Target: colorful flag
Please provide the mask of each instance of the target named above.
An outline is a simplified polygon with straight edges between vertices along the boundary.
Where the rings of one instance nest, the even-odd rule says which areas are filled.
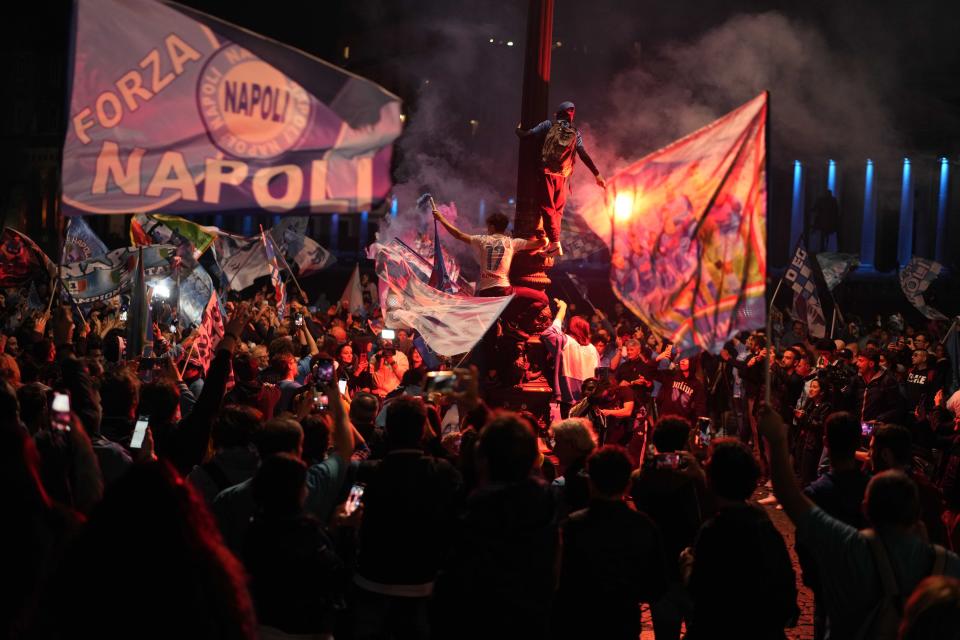
[[[901,270],[899,276],[902,292],[918,311],[930,320],[947,320],[946,316],[926,303],[923,294],[936,279],[943,269],[942,265],[931,260],[914,256],[906,267]]]
[[[795,317],[806,324],[810,335],[817,338],[827,337],[828,329],[824,302],[829,298],[829,293],[822,296],[818,290],[815,268],[809,253],[803,247],[802,239],[797,245],[794,255],[783,277],[783,281],[789,285],[793,295],[793,308]]]
[[[564,255],[556,259],[560,262],[571,262],[579,260],[588,261],[607,261],[609,256],[609,245],[594,232],[578,213],[574,211],[568,206],[564,213],[561,223],[561,235],[563,242]]]
[[[93,231],[82,216],[76,216],[68,219],[67,223],[66,234],[63,250],[63,263],[78,262],[106,254],[108,250],[106,246]]]
[[[126,324],[127,328],[127,348],[126,359],[132,359],[142,356],[148,322],[148,307],[144,266],[143,248],[139,248],[135,257],[136,263],[133,273],[133,281],[131,287],[131,295]]]
[[[371,246],[372,254],[368,252],[368,259],[375,259],[377,253],[386,246],[399,253],[407,262],[417,277],[423,282],[429,284],[433,273],[433,263],[408,245],[399,238],[395,238],[387,245],[376,243]],[[465,280],[462,275],[458,264],[453,256],[446,254],[443,259],[443,267],[447,275],[447,280],[450,284],[449,293],[470,296],[473,292],[473,285]]]
[[[64,213],[128,214],[132,212],[225,213],[368,210],[389,192],[392,144],[401,132],[400,99],[375,84],[300,51],[179,4],[144,0],[78,0],[75,7],[68,129],[63,152],[62,199]]]
[[[762,327],[765,323],[766,229],[766,150],[767,92],[722,118],[621,170],[609,182],[609,197],[597,196],[582,212],[599,237],[609,237],[611,220],[615,220],[615,242],[611,273],[612,289],[625,305],[655,331],[674,343],[682,354],[702,349],[716,352],[737,331]]]
[[[0,238],[0,287],[7,288],[17,288],[25,286],[36,278],[50,280],[56,277],[56,266],[36,244],[27,235],[9,227],[5,227]]]
[[[832,292],[850,273],[858,267],[860,263],[859,256],[852,254],[828,252],[816,253],[816,258],[828,290]]]
[[[217,346],[224,335],[224,326],[217,295],[215,291],[211,291],[207,304],[204,306],[200,322],[196,330],[196,335],[192,349],[193,355],[205,371],[208,367],[213,358]]]
[[[261,227],[261,239],[266,256],[267,263],[270,271],[271,282],[275,291],[275,299],[278,317],[281,321],[285,318],[286,298],[285,286],[281,278],[280,269],[271,241],[268,240],[265,233]]]
[[[408,328],[416,330],[432,350],[441,356],[453,356],[470,352],[513,298],[513,295],[500,297],[468,297],[453,295],[437,290],[420,280],[400,253],[388,245],[378,253],[376,259],[376,271],[384,288],[382,296],[383,312],[386,326],[393,328]]]
[[[213,243],[216,236],[207,228],[180,217],[158,214],[153,215],[135,214],[131,220],[130,234],[132,243],[139,246],[155,244],[170,244],[182,249],[180,254],[198,259]]]
[[[447,293],[455,293],[457,287],[451,281],[446,271],[444,261],[444,256],[440,242],[439,225],[439,221],[434,219],[435,230],[434,237],[434,258],[430,278],[428,284],[434,288]]]
[[[356,314],[363,311],[363,297],[362,288],[360,282],[359,263],[355,267],[340,299],[342,305],[345,300],[351,313]]]
[[[115,250],[103,255],[83,261],[61,265],[60,276],[64,286],[78,305],[111,299],[131,287],[136,269],[139,247],[129,247]],[[171,245],[153,245],[148,247],[143,247],[143,261],[145,277],[150,280],[166,277],[172,273],[172,262],[177,249]]]

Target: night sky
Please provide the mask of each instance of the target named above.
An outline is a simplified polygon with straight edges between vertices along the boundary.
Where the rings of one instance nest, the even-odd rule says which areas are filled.
[[[721,115],[768,88],[771,92],[772,163],[776,170],[798,159],[818,166],[830,157],[860,168],[866,157],[888,162],[892,172],[899,158],[955,157],[960,151],[960,49],[955,42],[960,25],[960,3],[937,1],[890,2],[818,0],[807,2],[556,0],[551,104],[573,99],[588,148],[605,175]],[[406,128],[397,148],[396,173],[399,192],[414,194],[426,186],[467,208],[512,194],[516,173],[516,145],[512,131],[519,116],[526,3],[488,0],[355,0],[340,2],[190,0],[186,4],[316,55],[382,84],[405,100]],[[40,54],[66,67],[67,1],[51,0],[30,5],[26,16],[4,21],[4,49],[17,55]],[[66,100],[54,84],[52,100]],[[13,146],[32,142],[14,135]]]

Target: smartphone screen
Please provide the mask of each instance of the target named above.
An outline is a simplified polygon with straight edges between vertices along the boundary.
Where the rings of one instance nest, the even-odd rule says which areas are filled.
[[[51,421],[53,428],[62,431],[70,431],[70,399],[69,395],[55,391],[51,408]]]
[[[70,406],[70,397],[66,394],[58,392],[54,392],[53,402],[51,407],[52,411],[60,413],[69,413],[71,409]]]
[[[352,514],[360,504],[365,488],[365,484],[357,483],[352,486],[348,497],[345,504],[345,513],[348,515]]]
[[[131,438],[130,449],[138,449],[142,447],[149,421],[149,416],[140,416],[137,421]]]
[[[680,462],[680,457],[678,453],[672,452],[657,454],[656,459],[656,468],[661,469],[678,469]]]
[[[872,435],[873,428],[873,424],[866,422],[861,422],[861,429],[862,435],[867,436]]]
[[[395,330],[391,329],[382,329],[380,338],[390,340],[395,339]]]
[[[317,360],[314,366],[314,382],[319,387],[329,386],[333,383],[334,375],[334,360],[327,358],[323,358]]]
[[[437,393],[441,393],[454,390],[457,380],[457,376],[454,372],[448,371],[436,371],[427,373],[426,394]]]
[[[347,388],[347,380],[341,379],[342,380],[338,380],[338,384],[339,392],[342,394],[346,394]]]
[[[303,324],[303,314],[300,312],[298,312],[295,317],[295,325],[298,326],[302,326]]]

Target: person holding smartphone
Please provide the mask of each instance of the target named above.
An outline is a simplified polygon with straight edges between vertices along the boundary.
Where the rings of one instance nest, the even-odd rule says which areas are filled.
[[[406,356],[395,348],[391,340],[381,340],[381,347],[375,357],[372,367],[373,393],[383,398],[399,386],[405,373],[409,368],[409,362]]]

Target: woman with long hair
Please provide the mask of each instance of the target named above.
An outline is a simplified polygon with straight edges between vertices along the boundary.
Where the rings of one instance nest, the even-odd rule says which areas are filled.
[[[819,379],[815,378],[808,383],[807,398],[794,414],[799,432],[798,445],[798,451],[795,453],[803,487],[817,479],[817,469],[823,448],[824,426],[827,417],[832,411],[832,405],[826,398]]]
[[[563,332],[563,323],[568,306],[563,300],[555,299],[558,309],[552,324],[540,335],[549,355],[554,359],[554,369],[551,383],[554,393],[554,400],[559,401],[561,417],[566,418],[572,405],[580,400],[582,381],[593,376],[599,363],[599,354],[595,346],[591,343],[590,324],[585,318],[578,316],[571,317],[567,331]]]
[[[144,638],[198,637],[245,640],[255,638],[256,624],[244,573],[239,562],[226,548],[210,514],[197,492],[165,461],[138,463],[113,483],[68,552],[54,581],[48,610],[53,637],[108,637],[133,636]]]

